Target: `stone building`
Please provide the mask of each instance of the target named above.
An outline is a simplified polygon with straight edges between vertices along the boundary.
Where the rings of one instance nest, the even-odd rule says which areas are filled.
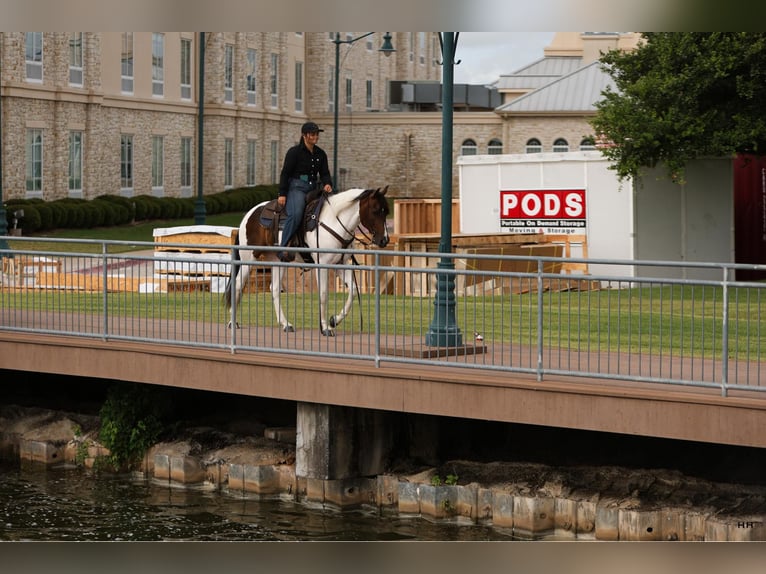
[[[104,194],[188,197],[198,193],[199,117],[203,117],[202,192],[207,194],[237,187],[277,182],[285,151],[299,139],[300,125],[309,118],[325,129],[319,142],[333,161],[335,104],[338,100],[338,188],[389,186],[393,197],[438,197],[440,193],[442,116],[437,104],[427,111],[392,104],[401,83],[439,85],[442,70],[438,34],[430,32],[391,32],[392,53],[380,52],[384,33],[220,32],[204,33],[204,51],[200,51],[200,32],[84,32],[80,33],[0,32],[0,117],[4,198],[91,198]],[[632,35],[558,33],[541,61],[499,80],[493,88],[503,96],[499,107],[455,108],[452,153],[521,153],[530,140],[539,139],[543,151],[551,151],[555,139],[565,139],[573,150],[588,133],[587,110],[535,109],[534,93],[544,88],[534,70],[544,67],[550,84],[596,60],[599,50],[630,45]],[[200,56],[204,54],[204,94],[200,105]],[[335,94],[336,55],[339,63],[338,90]],[[563,68],[550,65],[552,60],[568,63]]]

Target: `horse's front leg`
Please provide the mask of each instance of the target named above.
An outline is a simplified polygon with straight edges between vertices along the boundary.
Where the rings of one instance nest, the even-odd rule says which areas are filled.
[[[357,287],[354,274],[353,269],[343,269],[343,282],[348,291],[348,295],[341,313],[330,318],[330,325],[333,327],[337,327],[346,317],[350,311],[352,306],[354,297],[357,295]]]
[[[327,317],[328,295],[328,268],[318,268],[316,272],[317,283],[319,294],[320,329],[323,336],[335,337],[334,322],[334,317],[328,321]]]
[[[281,286],[284,269],[282,266],[274,266],[272,269],[271,290],[275,313],[278,322],[284,332],[294,332],[294,327],[288,321],[281,307]]]

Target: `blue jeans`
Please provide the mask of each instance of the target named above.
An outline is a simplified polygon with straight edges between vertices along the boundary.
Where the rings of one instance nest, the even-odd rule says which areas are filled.
[[[311,191],[312,187],[308,182],[296,178],[290,180],[286,203],[286,217],[282,233],[280,245],[286,246],[300,226],[301,219],[304,213],[306,202],[306,195]]]

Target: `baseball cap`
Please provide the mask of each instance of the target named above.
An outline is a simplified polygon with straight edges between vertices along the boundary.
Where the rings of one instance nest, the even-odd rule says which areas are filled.
[[[317,124],[313,122],[307,122],[302,125],[301,132],[302,134],[319,132],[323,132],[324,130],[319,128]]]

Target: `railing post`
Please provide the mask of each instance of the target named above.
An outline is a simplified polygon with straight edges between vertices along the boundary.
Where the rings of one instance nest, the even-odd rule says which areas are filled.
[[[378,251],[376,249],[374,257],[374,281],[373,285],[375,285],[375,328],[374,332],[375,338],[375,364],[376,368],[380,368],[381,346],[381,336],[380,332],[381,318],[381,308],[380,267],[380,256]]]
[[[723,271],[723,310],[721,340],[721,396],[726,397],[729,391],[727,387],[729,383],[729,272],[728,268],[724,264]]]
[[[109,332],[108,325],[108,284],[107,286],[108,276],[107,259],[108,247],[106,242],[101,242],[102,250],[102,287],[103,313],[103,340],[107,341]]]
[[[537,319],[537,380],[542,382],[543,360],[543,287],[542,274],[544,269],[542,260],[538,258],[537,275],[537,304],[538,308]]]
[[[238,275],[240,271],[239,267],[236,262],[237,260],[237,246],[233,245],[230,252],[230,279],[227,287],[229,290],[228,296],[231,303],[230,310],[230,320],[229,324],[230,334],[230,353],[235,355],[236,341],[236,335],[237,325],[236,321],[237,313],[236,286]]]

